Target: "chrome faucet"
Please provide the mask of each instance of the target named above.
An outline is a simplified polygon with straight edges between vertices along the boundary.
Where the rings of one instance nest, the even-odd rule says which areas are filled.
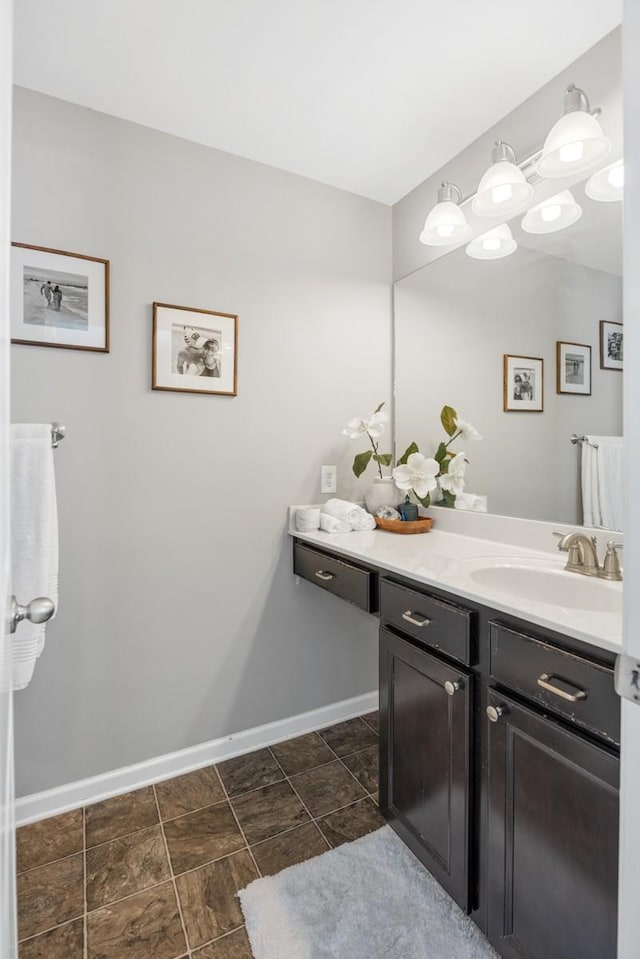
[[[574,532],[570,533],[553,533],[559,537],[558,549],[569,553],[565,569],[588,576],[597,576],[605,579],[617,581],[623,580],[617,552],[622,546],[611,541],[607,542],[607,550],[603,566],[599,565],[596,536],[588,537],[581,533]]]

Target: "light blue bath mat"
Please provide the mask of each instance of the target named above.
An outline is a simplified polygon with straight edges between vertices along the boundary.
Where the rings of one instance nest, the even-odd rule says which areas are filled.
[[[301,864],[290,867],[275,876],[258,879],[239,893],[254,959],[498,959],[497,954],[478,930],[389,827],[385,826],[375,832]]]

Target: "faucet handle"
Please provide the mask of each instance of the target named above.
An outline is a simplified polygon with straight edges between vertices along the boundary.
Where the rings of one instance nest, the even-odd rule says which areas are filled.
[[[617,552],[618,549],[622,548],[622,544],[616,544],[612,541],[607,541],[607,549],[602,569],[600,570],[599,575],[603,578],[610,580],[618,581],[622,580],[622,573]]]

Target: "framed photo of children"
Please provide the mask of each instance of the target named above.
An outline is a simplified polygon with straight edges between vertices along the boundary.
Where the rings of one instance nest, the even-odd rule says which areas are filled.
[[[623,324],[616,322],[600,321],[600,369],[623,370]]]
[[[504,355],[503,384],[503,395],[504,403],[503,408],[505,412],[543,412],[544,375],[544,359],[512,355]]]
[[[237,396],[237,353],[238,315],[159,303],[153,303],[152,368],[152,389],[183,392],[233,396]]]
[[[103,352],[109,352],[109,261],[105,259],[19,243],[11,243],[11,343]]]
[[[558,341],[556,345],[556,385],[558,394],[564,394],[591,395],[591,347],[587,345]]]

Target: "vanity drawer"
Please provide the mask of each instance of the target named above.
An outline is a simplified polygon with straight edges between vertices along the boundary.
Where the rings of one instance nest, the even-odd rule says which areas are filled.
[[[493,679],[584,729],[615,744],[620,743],[620,701],[615,691],[613,669],[546,643],[493,621],[490,625],[490,668]]]
[[[381,617],[385,622],[429,647],[436,649],[468,665],[471,661],[471,628],[473,613],[463,608],[383,578],[380,584],[380,601]]]
[[[294,543],[294,573],[314,584],[369,612],[375,612],[375,574],[368,570],[330,556],[309,546]]]

